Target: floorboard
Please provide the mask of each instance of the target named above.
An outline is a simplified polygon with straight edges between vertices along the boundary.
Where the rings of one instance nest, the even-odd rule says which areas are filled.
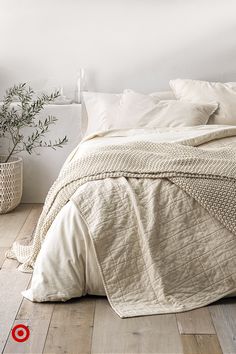
[[[30,274],[22,273],[16,270],[7,270],[1,269],[0,274],[0,287],[1,291],[0,302],[0,353],[2,353],[4,347],[13,324],[19,308],[22,301],[21,291],[26,288],[30,280]]]
[[[7,214],[4,214],[0,215],[0,247],[7,247],[7,248],[11,247],[13,242],[14,242],[25,222],[27,217],[29,214],[31,210],[32,206],[31,204],[22,204],[19,206],[13,211]]]
[[[45,343],[54,307],[54,304],[45,304],[33,303],[25,299],[24,299],[17,315],[14,325],[19,324],[23,324],[29,327],[30,333],[30,337],[26,342],[22,343],[18,343],[13,340],[11,336],[8,339],[4,353],[4,354],[8,353],[15,354],[21,353],[28,354],[39,354],[43,353]]]
[[[206,335],[202,334],[204,335],[182,335],[181,338],[183,346],[183,350],[184,354],[223,354],[218,340],[216,335]]]
[[[42,210],[42,205],[40,204],[24,204],[24,205],[28,211],[25,215],[25,213],[21,213],[22,218],[22,222],[16,225],[15,226],[15,232],[16,238],[15,236],[14,240],[23,244],[29,243],[31,239],[39,217]],[[8,248],[3,248],[4,255],[2,255],[2,263],[1,260],[1,247],[0,250],[0,268],[5,269],[15,269],[17,268],[19,264],[16,260],[10,259],[6,259],[5,254]],[[7,214],[3,216],[7,216],[9,214]],[[4,233],[8,235],[8,232]],[[0,215],[0,221],[1,219],[2,215],[1,217]],[[2,228],[3,230],[3,226],[2,224]]]
[[[224,354],[236,354],[236,300],[232,298],[233,299],[225,299],[218,303],[213,305],[209,306],[212,318],[216,331],[220,344]]]
[[[56,354],[89,354],[91,350],[91,345],[93,325],[94,320],[95,302],[94,298],[90,297],[86,297],[78,300],[70,301],[70,303],[58,303],[55,305],[49,330],[44,350],[45,354],[53,353]]]
[[[180,334],[215,334],[215,329],[212,322],[211,316],[207,307],[203,307],[205,308],[201,308],[194,310],[176,314],[177,322]]]
[[[28,243],[32,238],[33,233],[42,210],[42,204],[30,204],[29,207],[29,212],[22,227],[17,235],[17,236],[16,240],[21,242],[22,243],[26,242]]]
[[[176,322],[175,315],[168,315],[150,316],[122,319],[112,310],[107,300],[105,299],[98,299],[96,303],[92,348],[92,354],[98,354],[107,353],[111,354],[116,353],[154,353],[158,354],[169,353],[182,353],[182,348],[181,341]]]

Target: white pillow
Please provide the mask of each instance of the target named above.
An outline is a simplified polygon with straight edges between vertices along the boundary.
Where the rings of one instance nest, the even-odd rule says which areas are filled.
[[[109,128],[123,129],[143,127],[174,127],[204,125],[206,124],[211,114],[213,114],[218,107],[218,104],[214,102],[206,104],[195,103],[186,101],[170,100],[165,100],[155,103],[153,99],[149,95],[145,95],[125,90],[120,101],[120,106],[117,120],[115,128],[112,120],[108,122]]]
[[[92,92],[83,92],[83,97],[84,105],[86,110],[87,111],[83,110],[82,115],[82,127],[85,132],[85,135],[88,135],[98,131],[107,130],[107,125],[108,119],[112,119],[116,122],[119,105],[122,94],[115,94]]]
[[[119,107],[122,94],[103,93],[95,92],[83,92],[82,97],[82,116],[81,127],[83,135],[88,135],[100,130],[104,130],[109,129],[106,123],[112,121],[112,126],[116,126],[116,124],[119,120],[117,115]],[[151,93],[150,95],[153,99],[154,103],[164,99],[176,99],[172,91],[161,91],[159,92]],[[134,92],[129,90],[125,90],[125,92]]]
[[[229,83],[211,82],[195,80],[187,80],[178,79],[170,81],[170,85],[177,99],[193,101],[198,102],[204,102],[215,101],[219,103],[219,109],[215,113],[209,120],[209,124],[223,124],[236,125],[236,87],[235,83]]]

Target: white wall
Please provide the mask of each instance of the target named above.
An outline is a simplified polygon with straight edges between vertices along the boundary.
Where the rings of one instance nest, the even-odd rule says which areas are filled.
[[[63,85],[67,95],[73,98],[77,73],[80,67],[84,67],[87,73],[88,89],[112,92],[118,92],[126,88],[132,88],[144,92],[148,92],[160,89],[168,89],[168,80],[175,77],[206,79],[220,81],[236,81],[236,0],[0,0],[0,98],[6,88],[14,83],[29,81],[35,89]],[[68,119],[68,114],[58,112],[59,122],[51,134],[55,136],[67,134],[71,143],[65,148],[56,152],[43,151],[40,156],[24,156],[24,201],[41,201],[56,175],[66,156],[79,141],[79,129],[76,112]]]
[[[48,191],[55,180],[63,164],[70,153],[77,145],[81,139],[80,128],[81,106],[77,104],[71,105],[59,106],[52,105],[48,105],[40,115],[42,121],[48,115],[52,115],[56,116],[58,120],[53,128],[45,136],[46,140],[50,140],[53,141],[59,137],[62,138],[66,135],[68,139],[68,143],[61,148],[56,149],[56,150],[44,148],[38,149],[37,152],[31,155],[25,152],[20,154],[23,158],[23,193],[22,202],[29,203],[43,203]]]
[[[236,0],[94,0],[0,0],[0,96],[6,86],[19,81],[31,81],[35,88],[42,88],[48,81],[64,84],[67,94],[73,95],[76,73],[80,67],[85,67],[89,76],[88,82],[90,90],[119,91],[127,86],[144,92],[168,87],[168,80],[177,77],[184,77],[225,81],[236,80]]]
[[[70,105],[47,105],[44,110],[40,113],[40,118],[42,121],[49,115],[53,115],[58,119],[55,125],[51,126],[49,130],[45,136],[45,140],[54,142],[58,137],[62,138],[66,135],[68,139],[68,143],[61,148],[57,148],[56,150],[45,148],[37,149],[34,153],[30,155],[26,152],[21,153],[20,155],[23,159],[23,191],[22,202],[29,203],[43,203],[49,189],[57,177],[60,170],[63,164],[70,153],[78,144],[81,139],[81,105],[77,104]],[[0,154],[7,154],[8,146],[6,139],[0,147]],[[33,133],[31,128],[26,128],[24,133]]]

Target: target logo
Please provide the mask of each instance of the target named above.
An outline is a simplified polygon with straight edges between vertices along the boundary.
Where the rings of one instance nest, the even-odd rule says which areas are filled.
[[[12,335],[13,339],[17,342],[24,342],[28,339],[30,335],[30,331],[28,327],[22,324],[21,324],[14,326],[12,330]]]

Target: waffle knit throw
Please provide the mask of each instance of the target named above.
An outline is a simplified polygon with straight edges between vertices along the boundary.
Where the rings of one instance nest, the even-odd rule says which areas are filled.
[[[194,198],[229,230],[236,234],[236,219],[235,215],[236,205],[236,145],[229,148],[218,148],[206,150],[191,146],[191,140],[180,143],[154,143],[143,141],[138,141],[101,147],[94,151],[83,155],[76,160],[64,165],[57,179],[51,188],[46,199],[44,207],[36,228],[32,245],[21,245],[15,242],[7,255],[10,258],[16,258],[21,264],[19,269],[24,272],[32,272],[35,261],[48,231],[57,214],[70,199],[80,186],[88,182],[102,179],[106,184],[106,178],[113,178],[123,176],[127,178],[131,177],[145,179],[167,178]],[[221,137],[225,136],[221,131]]]

